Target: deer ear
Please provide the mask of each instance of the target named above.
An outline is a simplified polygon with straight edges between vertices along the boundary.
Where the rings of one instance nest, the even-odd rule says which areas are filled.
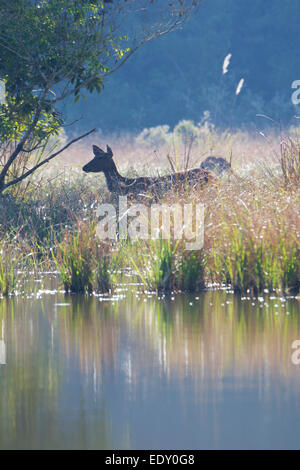
[[[93,145],[93,152],[95,156],[103,156],[101,155],[105,154],[105,152],[97,146],[95,145]]]
[[[111,148],[107,145],[107,154],[110,158],[113,157],[113,153]]]

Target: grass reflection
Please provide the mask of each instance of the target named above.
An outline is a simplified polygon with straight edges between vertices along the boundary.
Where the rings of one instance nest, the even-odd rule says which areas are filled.
[[[159,298],[154,295],[131,294],[121,299],[105,297],[66,295],[45,295],[38,299],[5,298],[0,304],[0,330],[6,350],[6,363],[0,366],[0,447],[11,448],[45,447],[56,448],[87,447],[112,448],[116,439],[119,447],[131,447],[132,431],[126,411],[130,403],[146,403],[157,394],[161,397],[166,393],[179,393],[182,408],[190,400],[204,412],[208,403],[219,399],[225,391],[244,390],[255,386],[263,400],[271,406],[274,399],[279,403],[284,398],[279,392],[281,384],[285,384],[285,390],[298,387],[299,370],[291,361],[291,343],[300,337],[299,298],[241,298],[225,292],[208,291],[198,297],[183,295]],[[115,406],[124,417],[113,418]]]

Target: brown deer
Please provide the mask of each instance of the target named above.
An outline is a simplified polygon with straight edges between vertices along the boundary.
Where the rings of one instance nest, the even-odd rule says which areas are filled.
[[[115,195],[129,195],[135,198],[138,196],[145,196],[149,194],[155,198],[164,192],[178,186],[178,184],[191,187],[199,186],[201,189],[209,182],[215,180],[211,172],[205,169],[198,168],[159,177],[143,177],[131,178],[123,177],[118,171],[113,159],[113,153],[108,144],[106,152],[95,145],[93,145],[94,158],[82,168],[84,172],[103,172],[105,176],[108,190]]]
[[[220,175],[223,173],[229,173],[233,174],[233,169],[232,171],[231,163],[225,160],[223,157],[209,156],[200,164],[200,168],[203,169],[213,172],[218,175]]]

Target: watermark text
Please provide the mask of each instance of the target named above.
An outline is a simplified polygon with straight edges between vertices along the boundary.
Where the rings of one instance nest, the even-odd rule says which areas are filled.
[[[149,207],[143,204],[139,203],[128,205],[127,196],[120,196],[117,209],[114,205],[108,203],[99,205],[95,213],[99,219],[97,226],[97,236],[101,239],[112,239],[110,240],[131,238],[132,240],[165,239],[184,240],[186,250],[198,250],[202,248],[204,243],[204,205],[201,203],[175,203],[171,205],[165,204],[153,204]]]

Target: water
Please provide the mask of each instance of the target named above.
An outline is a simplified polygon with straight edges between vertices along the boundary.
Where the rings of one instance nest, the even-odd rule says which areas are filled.
[[[259,299],[239,298],[227,292],[208,292],[195,299],[195,295],[161,299],[128,293],[125,298],[115,299],[45,293],[25,299],[19,297],[0,301],[0,448],[11,449],[79,448],[120,449],[141,449],[300,448],[299,426],[300,416],[300,366],[292,363],[292,342],[300,338],[300,303],[298,299],[263,298]]]

